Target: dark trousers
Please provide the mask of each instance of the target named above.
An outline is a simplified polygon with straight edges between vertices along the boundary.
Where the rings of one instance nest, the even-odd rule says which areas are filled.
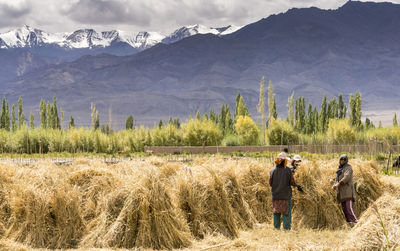
[[[282,213],[283,222],[283,226],[284,230],[291,230],[291,214],[292,202],[290,198],[289,200],[289,204],[288,213],[287,215]],[[275,229],[280,229],[281,223],[281,213],[274,213],[273,216],[273,222]]]
[[[356,223],[358,221],[354,212],[353,206],[353,202],[351,199],[349,200],[344,201],[341,203],[343,211],[345,215],[347,223],[348,222],[352,222]]]

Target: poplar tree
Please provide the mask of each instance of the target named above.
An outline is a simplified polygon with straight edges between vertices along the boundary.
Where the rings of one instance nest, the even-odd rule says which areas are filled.
[[[350,122],[352,126],[355,126],[356,124],[356,109],[355,100],[353,94],[350,94],[349,101],[349,112],[348,110]]]
[[[374,128],[375,127],[371,120],[367,117],[365,121],[365,128],[367,129]]]
[[[91,126],[92,130],[94,130],[97,128],[95,127],[96,121],[96,108],[94,104],[92,102],[91,104]]]
[[[325,94],[322,101],[319,117],[320,117],[320,130],[321,132],[325,132],[327,128],[327,101],[326,94]]]
[[[314,124],[313,121],[314,118],[313,113],[313,108],[311,103],[309,103],[308,108],[306,119],[306,134],[310,134],[314,131],[313,124]]]
[[[126,130],[132,130],[133,128],[133,116],[131,115],[129,115],[126,120]],[[171,118],[170,119],[171,121]]]
[[[239,91],[238,93],[235,100],[236,100],[234,115],[234,117],[235,123],[238,116],[238,110],[239,102],[241,98],[241,95]]]
[[[276,101],[274,98],[273,108],[272,113],[273,111],[272,116],[275,120],[276,119],[277,119],[278,116],[276,106]]]
[[[34,117],[32,109],[30,111],[30,117],[29,121],[30,129],[34,129]]]
[[[225,105],[223,102],[221,109],[221,110],[218,121],[219,121],[218,126],[219,124],[219,127],[223,133],[224,136],[225,133],[224,129],[225,130],[226,114],[226,110]]]
[[[98,111],[96,111],[95,122],[94,129],[96,129],[94,130],[99,129],[100,126],[99,117]],[[110,128],[109,124],[108,126],[107,124],[108,128]],[[110,131],[109,129],[108,132]]]
[[[18,128],[22,128],[20,127],[24,124],[25,118],[24,113],[23,115],[22,99],[23,98],[19,97],[18,102]]]
[[[225,109],[225,122],[224,135],[227,134],[231,133],[233,130],[233,121],[231,116],[229,104],[226,104]]]
[[[5,129],[6,119],[6,101],[5,97],[3,97],[2,104],[2,108],[0,120],[1,124],[0,123],[0,128]]]
[[[265,146],[265,122],[266,124],[265,117],[265,80],[263,75],[261,82],[260,83],[260,91],[259,102],[257,106],[257,110],[261,115],[262,125],[263,143]]]
[[[393,119],[393,127],[397,127],[398,125],[397,116],[395,112]]]
[[[288,104],[286,105],[288,109],[288,121],[291,126],[294,127],[294,90],[291,95],[288,99]]]
[[[5,117],[5,129],[8,131],[10,131],[10,121],[9,108],[9,104],[7,100],[6,102]]]
[[[72,115],[70,118],[70,121],[68,127],[70,129],[74,127],[75,127],[74,119]]]
[[[347,109],[347,105],[345,104],[343,99],[343,95],[340,93],[338,97],[338,117],[339,119],[343,119],[346,118]]]
[[[46,108],[46,112],[47,116],[46,121],[46,128],[52,128],[53,114],[51,104],[48,102],[47,101]]]
[[[11,128],[13,132],[15,132],[17,128],[16,121],[15,107],[14,103],[12,106],[11,119]]]
[[[46,108],[46,102],[43,100],[41,100],[40,103],[40,110],[41,126],[42,128],[46,128],[47,127],[47,123]]]
[[[251,117],[249,112],[248,111],[247,106],[245,104],[242,96],[240,96],[239,101],[237,105],[237,111],[236,118],[235,118],[236,120],[238,116],[246,116]]]
[[[218,123],[218,118],[213,109],[211,108],[209,115],[210,120],[216,123]]]
[[[269,82],[268,91],[268,123],[269,123],[276,113],[276,104],[274,109],[274,105],[275,102],[274,97],[274,90],[271,83],[271,79]]]
[[[358,91],[356,94],[355,103],[355,107],[356,125],[358,130],[362,129],[362,123],[361,119],[362,115],[362,109],[361,111],[362,104],[361,95]]]
[[[60,123],[60,119],[58,115],[57,100],[56,95],[54,95],[53,102],[53,128],[56,129],[60,129],[61,127]]]
[[[313,114],[313,123],[312,128],[313,126],[313,132],[316,132],[320,130],[319,116],[318,112],[317,107],[314,107]]]
[[[338,105],[336,101],[336,97],[335,97],[331,99],[328,104],[328,120],[330,119],[337,118],[339,117],[338,112]]]

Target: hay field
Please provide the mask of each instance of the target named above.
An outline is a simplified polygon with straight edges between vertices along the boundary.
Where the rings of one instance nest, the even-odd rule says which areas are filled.
[[[353,230],[347,227],[340,206],[335,202],[336,194],[331,188],[337,166],[337,160],[305,160],[295,176],[296,182],[304,187],[305,194],[293,191],[293,228],[291,232],[277,231],[272,229],[271,191],[268,185],[269,171],[274,166],[266,159],[234,159],[217,156],[196,158],[190,163],[171,162],[159,157],[151,157],[109,165],[84,159],[76,160],[71,166],[60,166],[46,162],[39,162],[32,165],[20,166],[10,163],[0,163],[0,250],[65,249],[93,250],[126,249],[161,249],[208,250],[212,249],[241,250],[360,250],[379,249],[398,250],[400,246],[400,179],[395,177],[381,177],[376,163],[357,159],[350,161],[354,169],[357,194],[355,209],[360,221]]]

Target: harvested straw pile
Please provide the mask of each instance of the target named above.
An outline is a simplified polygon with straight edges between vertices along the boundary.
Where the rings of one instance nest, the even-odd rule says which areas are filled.
[[[234,218],[232,207],[231,207],[227,192],[220,177],[218,177],[214,171],[210,169],[203,168],[199,170],[196,169],[192,176],[191,174],[185,171],[180,173],[176,180],[178,194],[177,198],[179,207],[183,212],[193,235],[198,238],[203,238],[206,234],[215,232],[216,231],[223,234],[228,237],[238,237],[238,227]]]
[[[271,222],[272,218],[271,197],[271,189],[268,183],[269,172],[274,166],[266,159],[227,159],[218,157],[198,158],[189,164],[171,163],[162,158],[153,157],[110,165],[82,160],[70,166],[59,166],[44,162],[26,166],[5,165],[0,170],[0,235],[9,243],[20,243],[28,247],[47,248],[144,248],[165,249],[189,247],[194,239],[201,239],[211,234],[220,234],[229,239],[238,237],[240,229],[252,229],[256,223]],[[345,223],[340,206],[336,201],[336,193],[331,188],[337,166],[337,160],[331,161],[304,161],[295,176],[296,182],[304,187],[304,195],[293,189],[293,228],[334,229],[343,227]],[[356,160],[351,160],[357,185],[357,196],[355,206],[358,215],[365,211],[370,203],[366,198],[377,199],[389,185],[384,185],[380,180],[375,163]]]
[[[65,186],[65,183],[57,183],[60,172],[49,171],[55,166],[51,166],[48,168],[25,170],[26,172],[17,171],[15,179],[9,198],[10,208],[10,218],[7,223],[7,229],[5,232],[5,237],[16,242],[21,242],[31,247],[60,248],[71,248],[76,247],[82,235],[84,226],[81,218],[79,200],[79,193],[70,186]]]
[[[173,205],[168,190],[157,173],[148,173],[139,182],[127,186],[109,195],[102,208],[102,214],[91,223],[88,228],[89,233],[83,240],[81,245],[87,247],[110,247],[127,248],[140,247],[160,249],[167,249],[183,247],[190,245],[190,234],[186,222]]]
[[[336,200],[336,192],[330,188],[334,183],[336,175],[337,161],[332,161],[310,162],[306,161],[296,173],[295,178],[296,182],[304,187],[305,194],[294,191],[293,196],[294,203],[293,212],[293,221],[296,227],[319,229],[336,229],[344,225],[345,221],[340,204]],[[377,171],[375,162],[365,162],[358,160],[351,160],[350,163],[352,165],[354,174],[354,181],[356,184],[356,197],[355,210],[357,215],[360,215],[364,210],[368,208],[369,202],[367,198],[375,200],[382,194],[384,185],[380,180]]]
[[[351,235],[350,241],[350,245],[353,246],[359,250],[400,250],[400,197],[396,197],[389,194],[385,194],[380,198],[364,212]]]
[[[97,167],[88,167],[84,166],[83,169],[72,173],[66,180],[68,184],[79,190],[80,194],[81,194],[79,203],[82,207],[83,211],[82,216],[85,221],[90,221],[101,213],[101,210],[98,206],[101,199],[116,188],[121,185],[121,181],[112,173],[103,167],[95,166]]]

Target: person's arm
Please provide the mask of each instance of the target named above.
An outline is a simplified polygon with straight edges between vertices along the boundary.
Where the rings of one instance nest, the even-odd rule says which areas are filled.
[[[353,171],[351,166],[349,167],[345,170],[343,178],[338,182],[340,184],[338,185],[342,185],[345,184],[349,182],[352,176]]]
[[[294,179],[294,176],[292,172],[291,171],[290,178],[290,185],[296,187],[297,187],[297,185]]]
[[[270,172],[269,184],[272,188],[272,181],[273,171]]]

